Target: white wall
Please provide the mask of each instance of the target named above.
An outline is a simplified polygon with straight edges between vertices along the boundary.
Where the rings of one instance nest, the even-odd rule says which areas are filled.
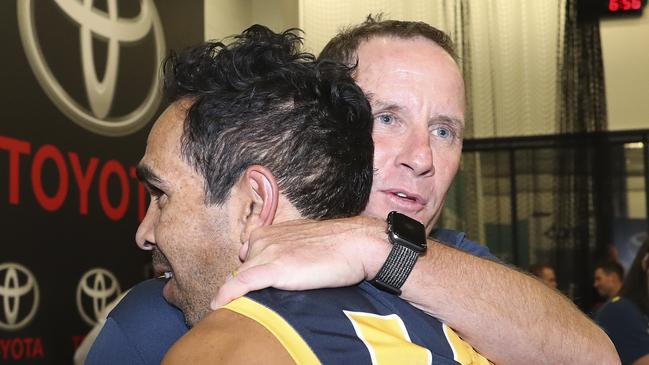
[[[423,2],[417,6],[410,5],[410,2],[366,0],[352,2],[327,0],[325,3],[337,4],[329,8],[320,1],[292,0],[205,0],[205,39],[217,39],[240,32],[251,24],[260,23],[268,26],[277,31],[302,24],[302,28],[314,28],[307,40],[307,47],[317,51],[336,30],[339,24],[351,24],[362,20],[361,14],[383,10],[390,16],[418,19],[433,8],[438,11],[436,3]],[[649,129],[649,9],[641,17],[627,18],[606,18],[601,20],[601,31],[609,124],[609,130]],[[305,12],[318,15],[299,20],[300,16],[305,17],[304,10],[299,7],[305,8],[318,7],[318,12]],[[332,25],[331,16],[336,16],[338,25]],[[323,32],[323,23],[330,27]],[[344,19],[340,19],[342,6],[343,14]]]
[[[640,18],[625,18],[601,19],[600,28],[605,76],[609,130],[649,129],[649,6]]]
[[[252,8],[251,15],[253,23],[258,23],[267,26],[277,32],[285,30],[289,28],[299,27],[298,8],[298,0],[251,0]]]
[[[249,25],[250,21],[250,1],[230,0],[204,0],[205,12],[204,10],[205,36],[205,40],[214,39],[220,39],[226,36],[239,33]]]
[[[600,29],[605,76],[609,130],[649,129],[649,6],[640,17],[610,18],[601,20]],[[628,190],[627,195],[628,209],[627,216],[631,218],[644,218],[646,215],[644,178],[640,176],[627,177]]]
[[[289,28],[298,26],[298,0],[204,0],[205,8],[204,14],[205,20],[205,39],[220,39],[230,35],[237,34],[251,25],[257,23],[262,24],[267,26],[275,31],[281,31]]]

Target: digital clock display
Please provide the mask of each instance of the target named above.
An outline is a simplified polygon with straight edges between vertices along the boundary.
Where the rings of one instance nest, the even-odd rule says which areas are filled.
[[[605,12],[611,15],[615,14],[630,13],[641,13],[646,1],[647,0],[605,0],[607,7]]]

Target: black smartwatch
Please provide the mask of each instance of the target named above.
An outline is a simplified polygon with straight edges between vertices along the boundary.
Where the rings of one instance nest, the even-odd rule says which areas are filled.
[[[387,232],[389,240],[393,247],[385,262],[371,283],[378,288],[396,295],[402,294],[400,288],[406,280],[415,264],[418,257],[426,251],[427,245],[425,229],[421,223],[407,216],[392,210],[388,215],[387,220]]]

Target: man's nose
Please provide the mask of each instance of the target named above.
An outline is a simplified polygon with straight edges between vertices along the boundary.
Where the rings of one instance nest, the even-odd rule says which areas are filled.
[[[144,250],[152,250],[154,245],[156,244],[153,221],[154,217],[153,218],[154,213],[151,211],[153,210],[150,205],[144,218],[138,227],[136,234],[136,242],[139,247]]]
[[[405,142],[399,155],[397,162],[402,165],[412,170],[415,176],[432,176],[435,172],[433,150],[431,144],[430,136],[427,130],[423,131],[413,131]]]

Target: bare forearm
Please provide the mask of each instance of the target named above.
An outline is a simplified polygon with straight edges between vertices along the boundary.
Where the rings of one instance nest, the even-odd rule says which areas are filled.
[[[614,348],[604,333],[562,296],[529,277],[500,264],[481,259],[435,242],[430,242],[427,255],[420,259],[403,287],[403,298],[447,323],[476,349],[496,363],[507,364],[613,364],[619,362]],[[222,286],[214,303],[214,309],[250,291],[272,286],[280,289],[297,290],[353,285],[364,279],[372,279],[385,261],[391,249],[385,232],[386,222],[366,216],[318,222],[298,221],[288,224],[269,226],[251,237],[251,249],[237,276],[230,279]]]
[[[530,277],[500,264],[476,257],[438,243],[431,243],[426,256],[420,258],[404,287],[402,297],[448,324],[479,351],[497,364],[557,364],[561,363],[580,364],[619,364],[614,347],[604,332],[577,309],[567,298]]]

